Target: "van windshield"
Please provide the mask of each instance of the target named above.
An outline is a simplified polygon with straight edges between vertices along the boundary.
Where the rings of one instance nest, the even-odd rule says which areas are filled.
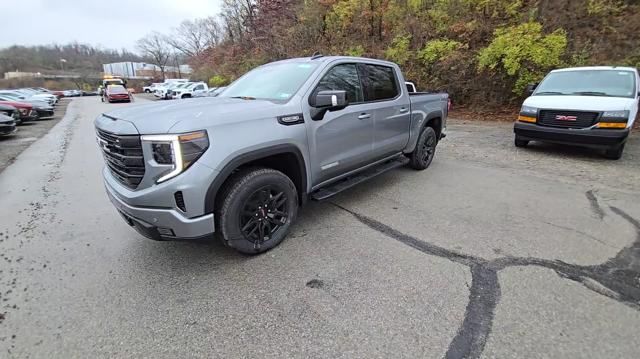
[[[542,82],[538,87],[533,95],[557,95],[598,96],[619,97],[634,98],[636,93],[636,87],[635,72],[624,70],[577,70],[575,71],[562,71],[550,73]]]
[[[262,66],[255,69],[246,74],[226,88],[221,97],[236,97],[275,100],[287,100],[293,96],[314,71],[318,64],[309,62],[286,62]]]

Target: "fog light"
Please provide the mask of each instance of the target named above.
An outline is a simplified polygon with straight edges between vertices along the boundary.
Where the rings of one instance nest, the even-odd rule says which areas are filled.
[[[167,236],[175,236],[175,235],[172,229],[164,227],[157,227],[157,230],[160,235]]]

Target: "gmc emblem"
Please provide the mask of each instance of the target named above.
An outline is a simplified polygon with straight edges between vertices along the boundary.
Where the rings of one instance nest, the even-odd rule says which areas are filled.
[[[577,121],[577,117],[576,116],[560,115],[556,115],[555,119],[561,121]]]

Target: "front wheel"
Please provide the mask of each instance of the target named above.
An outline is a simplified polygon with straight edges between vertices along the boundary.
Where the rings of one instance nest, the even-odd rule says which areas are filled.
[[[437,140],[436,131],[430,127],[425,127],[419,137],[414,151],[409,156],[410,159],[409,166],[414,169],[419,170],[423,170],[429,167],[435,155]]]
[[[297,216],[298,206],[298,198],[295,186],[287,176],[279,171],[267,168],[249,168],[238,172],[229,179],[221,192],[221,204],[217,213],[220,231],[225,244],[242,253],[249,254],[255,254],[262,253],[276,246],[284,240]]]

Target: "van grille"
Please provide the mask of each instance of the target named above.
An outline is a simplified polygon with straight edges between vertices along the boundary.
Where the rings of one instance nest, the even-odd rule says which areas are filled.
[[[545,126],[568,128],[586,128],[595,124],[599,116],[598,112],[567,111],[560,110],[540,110],[537,124]]]
[[[139,135],[117,135],[103,130],[97,129],[97,138],[107,166],[114,177],[119,180],[122,184],[134,190],[143,179],[145,171],[145,167],[141,143]]]

